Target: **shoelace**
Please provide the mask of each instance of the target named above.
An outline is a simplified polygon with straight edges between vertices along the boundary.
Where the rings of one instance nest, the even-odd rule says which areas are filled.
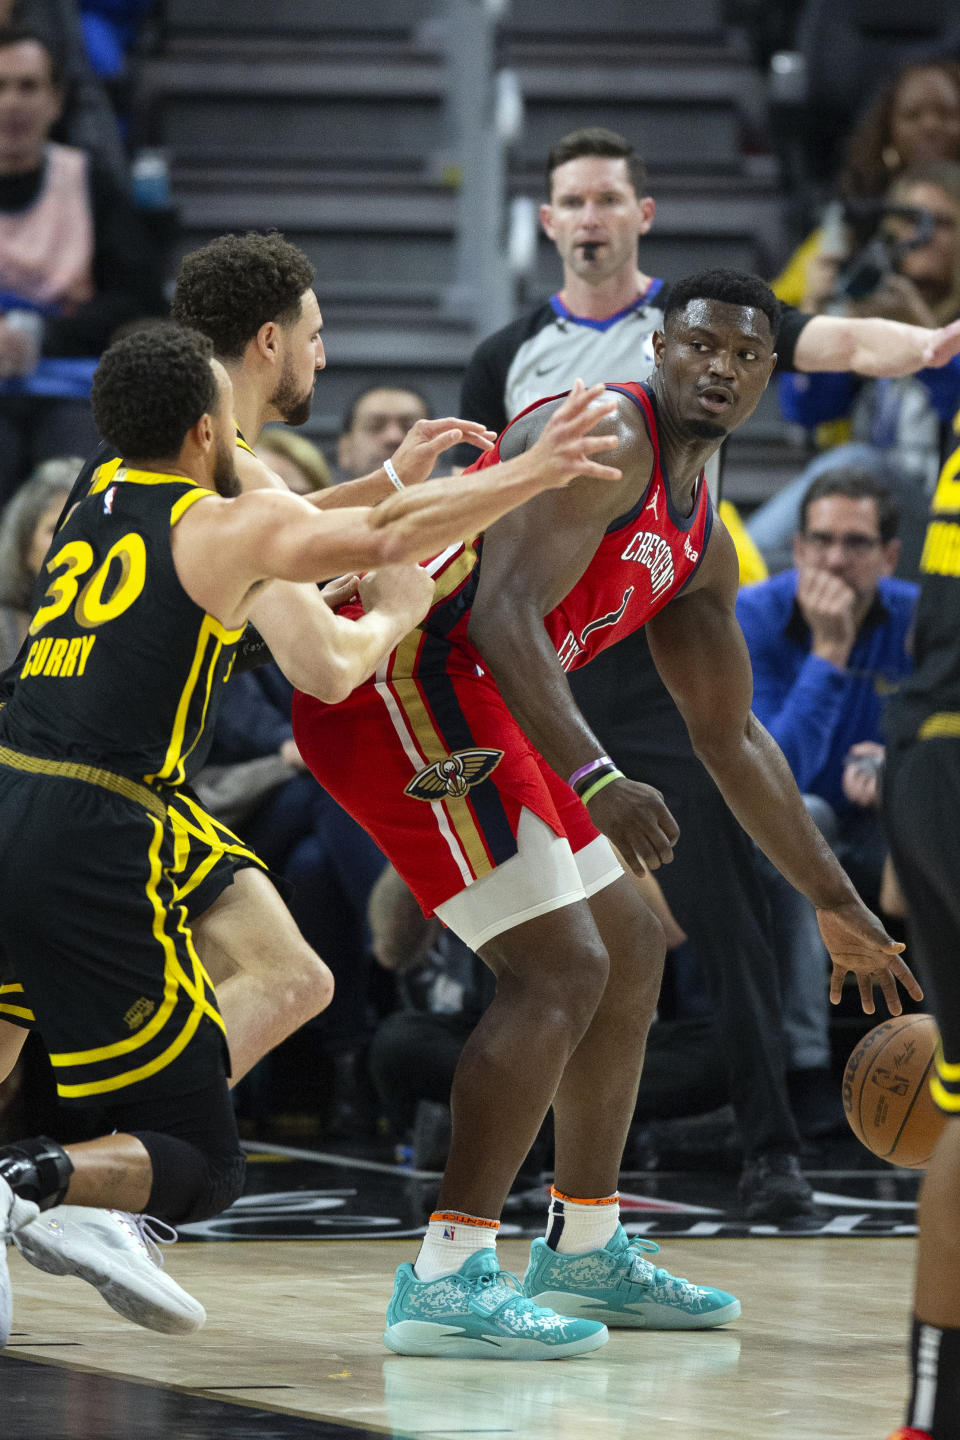
[[[660,1248],[656,1243],[638,1236],[630,1240],[627,1249],[632,1253],[635,1270],[640,1272],[645,1284],[662,1286],[663,1288],[680,1290],[690,1285],[686,1279],[674,1276],[669,1272],[652,1264],[643,1252],[657,1254]]]
[[[515,1292],[503,1303],[516,1305],[522,1308],[540,1308],[523,1293],[522,1281],[515,1273],[502,1269],[484,1274],[478,1277],[478,1284],[485,1288],[495,1285],[502,1281],[507,1287]]]
[[[160,1268],[164,1268],[165,1262],[160,1246],[178,1243],[178,1232],[169,1224],[149,1215],[115,1211],[110,1211],[114,1216],[133,1233],[153,1260]]]

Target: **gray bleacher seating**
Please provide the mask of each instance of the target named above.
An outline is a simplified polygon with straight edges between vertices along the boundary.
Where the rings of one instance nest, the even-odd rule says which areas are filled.
[[[142,61],[137,85],[143,138],[170,148],[185,250],[225,230],[279,228],[307,251],[316,266],[331,366],[318,388],[311,430],[329,440],[344,402],[357,386],[384,374],[424,386],[440,411],[455,410],[461,369],[484,329],[445,304],[456,264],[457,193],[447,169],[446,72],[437,30],[438,0],[365,0],[362,5],[336,0],[232,0],[226,25],[221,0],[166,0],[156,51]],[[525,130],[511,158],[510,191],[540,197],[543,157],[559,135],[584,124],[604,124],[630,135],[647,159],[659,211],[653,232],[643,242],[642,265],[649,272],[675,278],[706,265],[725,264],[768,272],[779,257],[780,213],[774,165],[762,154],[763,86],[740,39],[723,28],[721,0],[596,0],[588,7],[579,0],[513,0],[500,37],[501,62],[515,69],[525,101]],[[548,294],[558,279],[555,253],[544,239],[527,300]]]

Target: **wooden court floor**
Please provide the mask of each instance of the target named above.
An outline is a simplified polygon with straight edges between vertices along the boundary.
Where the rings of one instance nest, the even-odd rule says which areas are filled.
[[[673,1272],[725,1288],[741,1297],[744,1315],[733,1326],[702,1333],[615,1332],[604,1349],[581,1359],[556,1363],[463,1362],[389,1356],[380,1339],[393,1268],[416,1252],[410,1241],[250,1242],[180,1245],[166,1258],[172,1274],[206,1305],[208,1325],[195,1337],[171,1339],[138,1329],[119,1318],[82,1281],[45,1276],[9,1252],[15,1305],[12,1343],[0,1361],[0,1436],[7,1440],[114,1440],[114,1436],[188,1437],[384,1434],[403,1440],[459,1440],[480,1435],[495,1440],[664,1440],[883,1440],[901,1420],[906,1382],[905,1340],[914,1246],[908,1239],[802,1238],[666,1241],[661,1259]],[[106,1423],[94,1406],[85,1416],[44,1418],[43,1399],[64,1369],[137,1382],[113,1389],[134,1395],[133,1413]],[[151,1409],[174,1395],[208,1398],[206,1418],[181,1427],[150,1421]],[[523,1272],[528,1242],[508,1240],[499,1246],[503,1266]]]

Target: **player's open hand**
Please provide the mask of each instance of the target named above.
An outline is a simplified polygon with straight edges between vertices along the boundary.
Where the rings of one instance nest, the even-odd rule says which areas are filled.
[[[622,479],[622,471],[593,459],[596,454],[617,449],[621,443],[615,419],[619,399],[601,383],[586,388],[578,378],[563,403],[554,411],[536,442],[527,453],[530,459],[535,459],[544,477],[544,488],[561,488],[579,475],[614,481]],[[599,433],[591,433],[602,422],[606,422]]]
[[[900,957],[905,945],[890,938],[879,919],[857,898],[832,909],[817,909],[819,927],[833,964],[830,991],[830,1003],[837,1004],[840,1000],[844,981],[848,971],[856,974],[863,1013],[873,1014],[875,1010],[873,987],[879,983],[891,1015],[900,1015],[902,1007],[897,987],[898,981],[912,998],[918,1001],[923,998],[923,991],[910,969]]]
[[[489,430],[479,423],[452,417],[437,419],[421,419],[412,426],[393,455],[392,462],[399,477],[405,486],[418,484],[429,479],[440,455],[455,444],[467,443],[482,451],[492,450],[497,437],[495,432]]]
[[[622,777],[605,786],[588,803],[587,808],[592,822],[613,844],[628,867],[639,876],[673,860],[673,848],[679,837],[679,827],[664,801],[661,792],[649,785]]]

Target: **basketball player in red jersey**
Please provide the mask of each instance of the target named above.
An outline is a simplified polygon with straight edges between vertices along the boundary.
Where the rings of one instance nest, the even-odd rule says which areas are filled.
[[[453,1139],[438,1204],[415,1266],[400,1266],[384,1339],[391,1349],[410,1354],[550,1356],[567,1316],[631,1327],[701,1329],[737,1318],[740,1303],[726,1293],[677,1279],[645,1258],[652,1242],[628,1240],[618,1220],[617,1181],[664,956],[662,932],[617,860],[638,872],[669,862],[679,831],[657,790],[619,775],[575,706],[564,673],[644,623],[658,668],[686,720],[695,748],[740,821],[785,875],[814,902],[834,964],[832,996],[838,998],[846,971],[856,972],[865,1011],[873,1010],[872,984],[879,982],[892,1012],[900,1012],[896,980],[917,997],[916,981],[808,818],[782,753],[750,713],[750,663],[733,611],[739,573],[733,544],[712,509],[701,468],[725,436],[752,414],[773,370],[779,302],[756,277],[714,270],[675,287],[655,342],[656,369],[649,385],[620,385],[613,463],[624,479],[600,495],[580,482],[497,523],[474,548],[454,547],[427,565],[437,584],[435,608],[368,683],[335,708],[297,695],[293,723],[301,752],[325,787],[368,828],[421,901],[479,953],[497,976],[497,995],[465,1048],[452,1088]],[[516,1172],[552,1104],[556,1139],[555,1178],[546,1240],[534,1240],[522,1301],[502,1282],[492,1246],[498,1217]],[[555,405],[543,401],[513,421],[498,443],[499,454],[521,453],[540,433]]]

